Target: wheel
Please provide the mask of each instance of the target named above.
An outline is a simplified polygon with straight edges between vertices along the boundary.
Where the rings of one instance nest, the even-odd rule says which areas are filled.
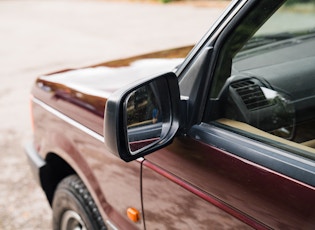
[[[56,230],[106,230],[106,226],[92,198],[85,185],[77,175],[70,175],[61,181],[57,187],[53,200],[52,206],[53,214],[53,229]]]

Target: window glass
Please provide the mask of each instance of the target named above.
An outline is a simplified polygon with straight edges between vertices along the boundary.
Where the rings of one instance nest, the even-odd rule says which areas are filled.
[[[162,133],[163,122],[163,118],[161,102],[157,98],[161,98],[160,93],[154,83],[150,83],[150,84],[142,86],[134,91],[130,93],[125,102],[126,108],[125,107],[126,113],[127,131],[129,148],[130,152],[134,154],[150,145],[152,145],[160,140]]]
[[[219,55],[211,90],[210,98],[205,115],[205,120],[251,137],[288,150],[307,157],[315,159],[315,17],[315,1],[311,0],[297,1],[292,0],[280,5],[272,1],[265,1],[253,9],[249,14],[226,39]]]

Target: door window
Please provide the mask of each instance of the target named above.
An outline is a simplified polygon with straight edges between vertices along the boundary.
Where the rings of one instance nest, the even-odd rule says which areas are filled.
[[[263,1],[264,6],[257,7],[239,24],[233,32],[229,34],[221,49],[215,71],[209,100],[204,119],[207,122],[289,151],[314,160],[315,156],[315,31],[315,1],[289,1],[281,5],[273,1]]]

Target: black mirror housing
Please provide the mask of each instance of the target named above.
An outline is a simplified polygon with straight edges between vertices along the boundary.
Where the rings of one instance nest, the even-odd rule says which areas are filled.
[[[128,162],[146,155],[166,146],[171,143],[179,127],[179,112],[180,96],[177,76],[172,71],[165,74],[144,79],[136,82],[113,93],[107,100],[104,115],[104,135],[105,143],[110,152],[125,161]]]

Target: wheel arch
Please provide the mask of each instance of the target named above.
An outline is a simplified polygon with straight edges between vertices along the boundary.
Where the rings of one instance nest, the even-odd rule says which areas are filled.
[[[46,165],[40,169],[40,180],[42,188],[44,191],[48,200],[50,205],[52,205],[52,203],[55,191],[60,181],[66,177],[72,174],[77,174],[73,168],[62,158],[55,153],[51,152],[47,154],[46,159]]]
[[[97,207],[101,214],[103,220],[108,220],[112,214],[113,208],[108,203],[94,174],[82,152],[78,151],[70,142],[66,142],[67,138],[65,136],[61,141],[57,142],[53,139],[46,145],[42,145],[39,151],[39,153],[43,158],[45,162],[44,166],[40,168],[39,174],[39,178],[41,186],[51,207],[55,196],[57,187],[63,179],[73,174],[78,176],[82,181],[91,195],[92,198],[97,205]]]

